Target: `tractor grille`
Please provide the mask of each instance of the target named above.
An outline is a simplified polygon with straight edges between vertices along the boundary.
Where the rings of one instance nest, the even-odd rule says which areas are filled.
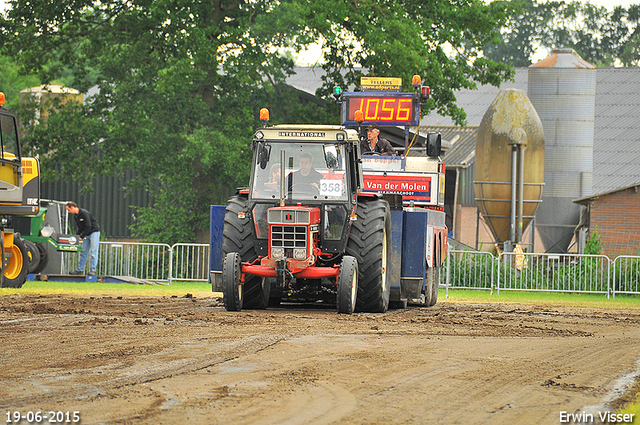
[[[285,248],[285,253],[289,253],[294,248],[307,248],[307,232],[308,228],[305,226],[272,226],[271,231],[271,247],[281,247]]]
[[[310,224],[310,212],[307,210],[294,210],[270,209],[268,212],[268,220],[270,223],[285,224]]]

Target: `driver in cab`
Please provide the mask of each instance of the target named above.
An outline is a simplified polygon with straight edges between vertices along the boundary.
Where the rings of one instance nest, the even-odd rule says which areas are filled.
[[[319,190],[320,181],[324,178],[322,174],[317,171],[313,168],[313,156],[308,153],[302,153],[299,157],[299,170],[293,173],[288,176],[288,189],[290,191],[297,186],[297,190],[309,191],[304,189],[313,186],[316,190]]]
[[[379,137],[380,131],[378,124],[374,123],[367,126],[367,139],[362,138],[360,142],[360,149],[361,153],[371,153],[385,155],[395,155],[396,153],[389,141]]]

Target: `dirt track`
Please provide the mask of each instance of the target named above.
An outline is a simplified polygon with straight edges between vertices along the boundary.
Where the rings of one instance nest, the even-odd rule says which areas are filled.
[[[0,412],[21,412],[78,411],[82,423],[191,424],[408,424],[558,424],[560,411],[575,412],[605,400],[616,378],[636,370],[640,352],[640,310],[604,310],[500,304],[438,303],[435,307],[391,311],[386,314],[337,315],[333,309],[294,306],[262,311],[226,312],[216,298],[95,297],[17,295],[0,298],[0,333],[3,346],[0,352]]]

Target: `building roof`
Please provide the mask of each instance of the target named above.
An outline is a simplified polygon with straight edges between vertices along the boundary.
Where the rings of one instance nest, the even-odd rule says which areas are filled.
[[[448,168],[467,168],[474,162],[477,130],[477,126],[458,127],[450,126],[427,126],[428,131],[436,131],[441,133],[443,140],[447,141],[450,147],[447,149],[443,158]]]
[[[596,87],[594,129],[593,178],[592,193],[599,193],[626,187],[640,181],[640,68],[596,68]],[[487,109],[501,89],[516,88],[527,92],[528,68],[517,68],[514,81],[506,82],[499,88],[492,86],[480,86],[477,91],[465,90],[456,93],[457,104],[466,111],[468,126],[478,126]],[[422,119],[422,125],[454,125],[450,117],[443,117],[437,114],[431,114]]]
[[[592,189],[593,193],[600,193],[626,187],[640,181],[640,68],[596,68],[596,89],[594,127],[593,182]],[[467,126],[478,127],[486,111],[501,89],[514,88],[528,92],[528,68],[516,68],[514,80],[505,82],[498,88],[490,85],[480,85],[477,90],[462,90],[456,93],[456,103],[465,110],[467,117]],[[320,67],[313,68],[295,68],[296,74],[288,78],[288,83],[297,88],[314,93],[322,83],[321,77],[325,73]],[[432,113],[421,120],[421,128],[436,127],[443,129],[457,127],[451,118]],[[451,166],[463,166],[465,153],[475,151],[465,144],[473,142],[468,140],[457,148],[453,145],[454,152],[447,152],[446,157],[452,156],[446,162]],[[450,136],[440,129],[443,134],[443,141],[451,141]]]
[[[635,189],[636,193],[640,187],[640,182],[632,184],[622,187],[616,189],[610,190],[604,192],[591,195],[573,200],[573,202],[584,205],[588,204],[592,201],[594,201],[603,196],[632,189]]]

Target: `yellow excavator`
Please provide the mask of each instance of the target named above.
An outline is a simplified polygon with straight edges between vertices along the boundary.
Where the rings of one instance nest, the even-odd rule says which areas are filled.
[[[24,216],[37,215],[39,210],[40,196],[39,164],[37,158],[27,158],[21,156],[18,122],[16,115],[10,112],[4,107],[5,99],[4,93],[0,92],[0,227],[2,234],[1,240],[3,257],[2,266],[2,273],[0,277],[0,286],[5,287],[20,288],[26,282],[29,263],[29,256],[27,247],[19,233],[14,233],[11,223],[11,216]]]

